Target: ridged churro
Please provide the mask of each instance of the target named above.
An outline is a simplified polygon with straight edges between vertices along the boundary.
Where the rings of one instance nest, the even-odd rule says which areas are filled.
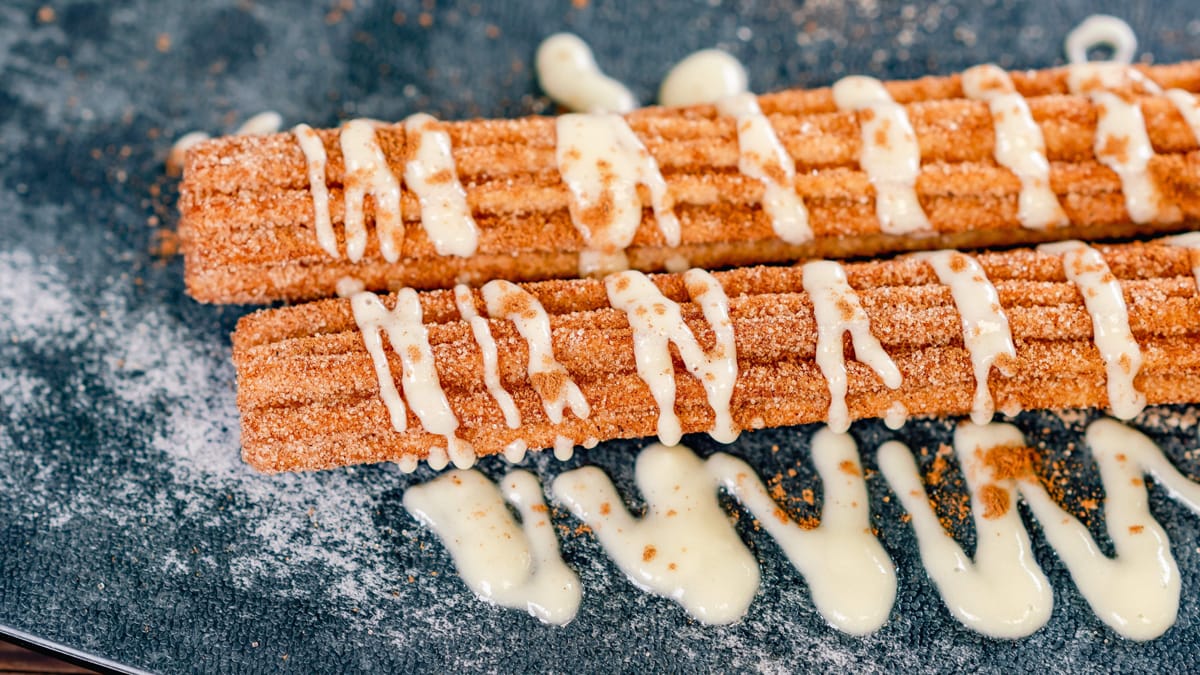
[[[1096,64],[1009,74],[986,65],[960,75],[885,83],[850,77],[830,88],[790,91],[679,109],[649,108],[627,114],[442,122],[420,115],[394,126],[355,121],[337,130],[216,139],[193,148],[187,159],[181,201],[187,286],[194,297],[207,302],[257,302],[328,297],[341,277],[356,276],[370,289],[445,288],[460,282],[478,285],[490,279],[535,280],[630,268],[648,271],[871,255],[898,250],[1025,244],[1069,237],[1102,238],[1187,229],[1200,220],[1200,132],[1188,117],[1200,88],[1200,61],[1172,65],[1096,68]],[[347,147],[354,171],[346,172]]]
[[[357,296],[258,312],[242,318],[233,337],[245,460],[262,471],[310,470],[364,462],[397,461],[411,470],[418,459],[469,464],[476,455],[575,445],[658,434],[669,442],[680,434],[705,431],[729,441],[739,430],[825,421],[837,429],[858,418],[972,414],[977,420],[1022,409],[1109,406],[1117,416],[1130,417],[1148,404],[1200,401],[1200,296],[1194,271],[1200,264],[1195,237],[1170,242],[1089,247],[1078,242],[974,255],[945,251],[863,263],[814,262],[794,267],[765,267],[651,276],[625,271],[600,280],[547,281],[519,286],[497,281],[481,289]],[[538,337],[538,317],[546,319],[545,342]]]

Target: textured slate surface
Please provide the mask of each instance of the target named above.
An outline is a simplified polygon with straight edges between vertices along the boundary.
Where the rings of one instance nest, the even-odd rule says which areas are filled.
[[[929,4],[811,1],[800,7],[771,2],[520,3],[445,2],[394,6],[359,0],[346,12],[328,2],[50,2],[16,1],[0,5],[0,625],[139,668],[164,672],[365,671],[423,669],[575,670],[702,669],[718,664],[745,669],[1083,669],[1099,664],[1125,670],[1186,670],[1200,634],[1200,539],[1197,519],[1153,490],[1153,508],[1172,538],[1185,589],[1179,622],[1164,638],[1142,646],[1119,639],[1093,616],[1033,526],[1039,559],[1054,583],[1056,606],[1051,624],[1031,638],[1009,643],[983,639],[952,621],[920,567],[912,536],[878,475],[871,478],[876,525],[899,570],[900,595],[890,623],[869,638],[847,637],[826,626],[812,607],[807,588],[767,537],[745,533],[763,564],[763,587],[745,621],[724,629],[697,625],[672,603],[634,590],[587,536],[566,536],[564,553],[584,578],[585,598],[578,620],[566,628],[547,628],[526,615],[484,606],[454,577],[447,554],[400,506],[404,487],[431,474],[406,477],[386,465],[299,476],[259,477],[240,463],[227,333],[244,309],[200,306],[183,295],[180,262],[153,254],[156,228],[173,225],[174,186],[161,169],[170,141],[187,130],[228,131],[249,114],[275,108],[290,122],[328,125],[354,115],[396,119],[420,109],[449,117],[514,115],[546,110],[529,68],[538,38],[561,29],[576,30],[597,48],[604,68],[649,101],[670,64],[693,49],[719,45],[745,61],[756,90],[829,82],[847,72],[900,76],[950,72],[988,59],[1016,69],[1060,63],[1064,32],[1093,10],[1104,9],[1128,17],[1142,39],[1142,53],[1163,61],[1200,57],[1200,23],[1192,3],[971,2]],[[810,428],[747,434],[730,449],[767,475],[800,464],[791,491],[816,484],[806,457]],[[1163,440],[1177,465],[1196,474],[1194,408],[1152,411],[1136,423]],[[614,443],[583,453],[567,466],[593,462],[607,469],[634,503],[631,460],[639,443]],[[1082,417],[1024,415],[1018,421],[1033,441],[1057,448],[1080,439]],[[919,447],[949,442],[951,425],[917,423],[898,435]],[[869,469],[873,447],[895,435],[875,423],[855,426]],[[542,456],[527,463],[546,480],[566,468]],[[1095,470],[1078,452],[1083,494],[1095,492]],[[489,459],[482,469],[497,477],[505,465]],[[697,437],[692,444],[708,453],[716,445]]]

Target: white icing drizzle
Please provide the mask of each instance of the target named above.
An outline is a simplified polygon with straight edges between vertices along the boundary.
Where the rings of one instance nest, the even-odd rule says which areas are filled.
[[[1073,580],[1098,617],[1121,635],[1138,641],[1158,637],[1174,623],[1179,605],[1180,587],[1179,573],[1165,532],[1152,516],[1142,476],[1150,472],[1167,488],[1169,493],[1192,510],[1200,513],[1200,486],[1179,475],[1149,438],[1112,420],[1099,420],[1088,427],[1086,438],[1099,468],[1105,492],[1104,514],[1107,532],[1117,553],[1114,559],[1103,555],[1083,524],[1056,504],[1039,482],[1023,481],[1020,489],[1031,510],[1043,527],[1046,538],[1070,572]]]
[[[963,326],[964,344],[970,356],[976,383],[971,418],[976,424],[983,424],[991,420],[994,413],[994,403],[988,384],[989,373],[1000,357],[1016,358],[1014,343],[1007,318],[999,301],[998,293],[983,269],[973,257],[956,251],[939,251],[914,254],[917,258],[931,265],[942,284],[949,287]]]
[[[795,189],[795,163],[779,140],[766,116],[762,112],[754,95],[749,93],[740,93],[720,100],[717,106],[720,114],[736,119],[739,153],[739,171],[746,176],[760,181],[764,188],[762,207],[771,219],[773,229],[780,238],[789,243],[803,243],[813,238],[807,210]]]
[[[1174,88],[1166,91],[1165,95],[1175,106],[1191,130],[1198,144],[1200,141],[1200,97],[1185,90]]]
[[[727,297],[719,282],[708,272],[694,268],[685,273],[684,280],[693,301],[699,305],[716,338],[715,348],[706,351],[698,343],[695,336],[683,319],[680,306],[662,294],[649,277],[635,270],[609,276],[604,280],[611,307],[625,312],[632,332],[638,375],[648,386],[659,408],[657,432],[662,443],[673,445],[679,442],[682,432],[680,421],[674,409],[676,396],[675,370],[668,344],[674,343],[687,369],[704,387],[709,405],[714,410],[715,422],[709,433],[720,442],[731,443],[739,433],[731,417],[730,402],[738,371],[734,336]]]
[[[1158,217],[1168,218],[1161,214],[1161,196],[1156,185],[1147,171],[1148,162],[1154,155],[1140,108],[1136,102],[1130,102],[1111,92],[1095,92],[1090,97],[1100,108],[1094,148],[1097,158],[1120,176],[1126,207],[1132,220],[1138,223],[1148,222]]]
[[[860,111],[862,149],[859,162],[875,190],[876,212],[882,232],[886,234],[904,234],[933,230],[919,202],[915,189],[916,180],[920,172],[920,149],[912,126],[904,107],[896,103],[879,80],[863,76],[849,76],[833,84],[833,96],[840,111]]]
[[[1180,601],[1180,576],[1166,534],[1150,512],[1142,475],[1152,475],[1176,501],[1200,515],[1200,486],[1179,473],[1149,438],[1112,420],[1099,420],[1088,427],[1087,442],[1099,468],[1105,494],[1104,519],[1117,557],[1104,556],[1084,525],[1054,502],[1035,475],[998,475],[990,452],[1018,451],[1027,444],[1019,430],[1008,424],[961,424],[954,434],[954,447],[969,493],[977,543],[973,561],[941,525],[927,495],[911,451],[900,442],[886,442],[877,453],[879,469],[911,518],[925,568],[953,616],[969,628],[993,637],[1016,638],[1033,634],[1050,619],[1054,599],[1046,576],[1037,563],[1016,502],[1022,496],[1097,617],[1122,636],[1136,640],[1155,639],[1173,624]],[[707,623],[729,623],[743,617],[759,586],[759,569],[716,499],[717,487],[724,487],[759,521],[805,578],[819,612],[837,629],[861,635],[879,628],[891,612],[897,582],[891,560],[871,534],[868,498],[855,442],[848,436],[821,429],[812,438],[811,452],[824,488],[820,526],[808,531],[785,515],[747,463],[720,452],[704,462],[685,447],[649,446],[637,457],[636,482],[647,503],[646,517],[633,519],[607,476],[594,466],[559,474],[551,489],[556,499],[589,525],[608,554],[637,587],[678,601],[691,615]],[[578,604],[578,581],[560,563],[534,477],[518,470],[505,479],[506,498],[521,512],[525,533],[518,530],[490,482],[474,471],[456,471],[406,493],[404,505],[442,537],[471,589],[501,605],[527,608],[542,619],[565,623],[574,611],[552,612],[547,608]],[[536,582],[536,575],[554,574],[555,581]],[[532,527],[546,539],[533,543]],[[508,481],[517,474],[525,484]]]
[[[1042,131],[1033,118],[1027,102],[1017,91],[1007,72],[992,64],[986,64],[967,69],[962,76],[962,85],[967,98],[987,103],[993,120],[995,137],[995,158],[998,164],[1013,172],[1021,182],[1018,207],[1018,217],[1023,228],[1040,229],[1068,224],[1069,220],[1050,187],[1049,168]]]
[[[849,426],[849,417],[845,397],[847,389],[847,376],[843,339],[845,332],[850,333],[857,360],[871,367],[888,387],[895,390],[902,384],[902,377],[896,365],[871,332],[869,319],[857,295],[848,283],[844,269],[838,262],[821,260],[807,263],[803,267],[803,286],[813,305],[818,334],[816,350],[816,362],[828,382],[831,401],[828,416],[828,426],[836,432],[844,432]]]
[[[1106,366],[1108,398],[1112,414],[1121,419],[1129,419],[1140,413],[1146,405],[1145,395],[1135,388],[1134,381],[1143,361],[1141,350],[1130,329],[1128,310],[1120,284],[1112,273],[1102,255],[1095,249],[1079,241],[1065,241],[1039,246],[1040,252],[1061,256],[1065,275],[1078,288],[1092,321],[1095,343]]]
[[[1022,446],[1025,439],[1015,427],[1002,424],[983,426],[964,424],[955,431],[954,444],[970,496],[977,543],[973,562],[944,529],[929,501],[912,455],[907,447],[896,441],[886,442],[876,453],[879,468],[902,505],[911,516],[911,523],[918,540],[922,562],[952,615],[966,626],[992,637],[1015,638],[1030,635],[1046,623],[1053,607],[1053,595],[1048,580],[1036,562],[1029,537],[1016,507],[1016,488],[1013,480],[996,480],[983,460],[983,451],[999,446]],[[980,494],[985,487],[1010,506],[1000,514],[987,512]]]
[[[568,406],[577,417],[584,419],[590,415],[590,407],[582,393],[565,368],[555,358],[552,345],[550,323],[545,310],[537,299],[515,284],[500,279],[484,284],[482,291],[489,315],[495,319],[507,319],[513,322],[528,346],[529,358],[527,371],[531,384],[542,378],[562,381],[555,396],[547,398],[544,390],[534,386],[543,396],[544,409],[549,420],[554,424],[562,423],[564,409]]]
[[[563,179],[570,191],[570,209],[573,221],[584,240],[587,248],[607,253],[622,251],[630,245],[642,218],[642,205],[636,188],[642,184],[649,192],[656,223],[669,247],[680,244],[680,224],[672,209],[666,184],[656,162],[622,117],[614,114],[567,114],[556,118],[556,162]]]
[[[1152,474],[1176,500],[1200,514],[1200,486],[1178,472],[1149,438],[1112,420],[1099,420],[1088,427],[1086,437],[1104,484],[1104,522],[1117,554],[1115,558],[1104,556],[1084,525],[1057,504],[1036,478],[996,480],[983,458],[989,448],[1025,445],[1018,429],[1007,424],[963,425],[955,434],[955,448],[970,490],[977,537],[976,563],[972,564],[942,528],[929,505],[910,452],[901,443],[889,442],[879,450],[879,467],[911,516],[926,567],[954,616],[975,630],[997,637],[1021,637],[1035,631],[1048,621],[1053,601],[1044,575],[1034,561],[1027,534],[1015,507],[1016,492],[1023,497],[1079,589],[1098,617],[1122,636],[1139,641],[1158,637],[1174,623],[1180,598],[1180,579],[1166,534],[1150,512],[1142,474]],[[1005,513],[986,517],[987,505],[977,495],[984,489],[1004,491]]]
[[[715,103],[726,97],[748,91],[748,78],[744,67],[736,57],[720,49],[705,49],[690,54],[670,69],[659,90],[659,102],[665,106],[686,106],[707,103]]]
[[[1154,220],[1174,221],[1182,217],[1177,208],[1163,203],[1162,196],[1146,168],[1154,153],[1139,103],[1108,90],[1136,86],[1148,93],[1158,95],[1163,93],[1158,85],[1140,72],[1121,62],[1081,62],[1073,62],[1068,71],[1068,88],[1072,94],[1088,96],[1099,110],[1093,149],[1098,160],[1117,174],[1121,180],[1126,208],[1134,222],[1142,223]]]
[[[547,38],[539,45],[535,58],[535,68],[539,84],[545,93],[555,102],[572,111],[595,113],[602,112],[625,113],[634,110],[638,104],[632,93],[620,82],[607,76],[600,70],[588,45],[576,35],[568,33],[558,33]]]
[[[477,251],[479,231],[466,200],[466,193],[458,177],[448,133],[437,127],[437,120],[428,114],[418,113],[407,118],[404,123],[407,143],[415,148],[411,159],[405,164],[404,182],[417,196],[420,207],[422,227],[439,255],[471,256]]]
[[[389,312],[375,293],[361,292],[351,298],[353,314],[374,365],[383,401],[388,410],[395,431],[403,432],[407,430],[406,408],[396,388],[383,346],[381,333],[386,332],[393,349],[402,362],[401,383],[405,398],[426,431],[446,437],[448,450],[442,451],[460,468],[468,468],[474,463],[475,457],[472,447],[455,435],[459,422],[450,406],[437,374],[418,297],[414,290],[406,288],[397,292],[395,308]],[[431,451],[428,461],[431,467],[441,460]]]
[[[557,434],[553,446],[553,450],[555,458],[560,461],[569,461],[574,455],[574,442],[571,438]]]
[[[886,622],[894,602],[897,584],[894,566],[880,543],[872,533],[868,497],[856,445],[851,437],[822,429],[813,436],[811,454],[823,484],[823,500],[820,524],[816,529],[805,529],[788,517],[770,496],[753,469],[743,461],[720,452],[707,461],[707,469],[759,522],[805,579],[817,608],[830,624],[844,632],[860,635],[875,631]]]
[[[651,445],[639,454],[636,464],[636,482],[648,506],[644,518],[633,518],[608,477],[598,468],[589,466],[560,474],[552,484],[553,497],[589,526],[610,557],[635,585],[642,589],[679,602],[690,615],[707,624],[727,624],[744,616],[759,586],[760,574],[755,558],[741,541],[716,497],[715,482],[706,470],[705,463],[687,448]]]
[[[1126,22],[1116,17],[1109,15],[1096,14],[1090,16],[1068,34],[1065,40],[1065,50],[1071,63],[1083,63],[1088,61],[1088,52],[1091,48],[1105,44],[1113,48],[1112,62],[1131,64],[1136,52],[1137,44],[1136,34]]]
[[[1200,231],[1196,231],[1167,237],[1160,240],[1163,243],[1170,245],[1188,249],[1200,250]],[[1196,280],[1198,289],[1200,289],[1200,262],[1193,265],[1192,269],[1193,275]]]
[[[408,488],[403,499],[405,508],[439,537],[452,557],[460,577],[478,597],[501,606],[522,609],[543,622],[564,625],[574,619],[581,600],[582,591],[578,576],[563,562],[539,483],[533,475],[523,470],[512,471],[503,478],[499,488],[479,472],[455,470],[424,484]],[[521,520],[520,526],[506,508],[506,501],[518,510]]]
[[[470,288],[461,284],[454,287],[455,302],[461,318],[468,323],[481,353],[484,381],[489,393],[500,407],[507,426],[513,429],[520,427],[520,414],[511,395],[503,387],[499,373],[497,347],[487,321],[478,315]]]
[[[336,238],[331,221],[328,191],[326,180],[327,155],[324,145],[317,132],[306,124],[300,123],[291,130],[306,160],[306,169],[313,206],[315,231],[318,243],[326,252],[335,257],[339,256]]]
[[[345,165],[344,192],[345,201],[344,224],[348,259],[356,263],[363,257],[367,239],[363,213],[365,196],[371,196],[374,204],[376,234],[384,260],[395,263],[399,258],[398,238],[402,238],[404,230],[401,207],[401,187],[390,168],[376,136],[374,123],[356,118],[345,123],[340,131],[339,140]],[[310,164],[310,183],[314,184]]]

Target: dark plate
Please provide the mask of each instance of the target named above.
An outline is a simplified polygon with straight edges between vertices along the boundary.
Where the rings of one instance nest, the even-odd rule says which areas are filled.
[[[310,475],[260,476],[241,464],[228,334],[243,309],[200,306],[184,296],[179,258],[161,259],[152,252],[157,228],[174,225],[174,186],[161,169],[171,140],[189,129],[229,130],[251,113],[274,108],[288,121],[330,125],[351,115],[396,119],[421,109],[448,117],[517,115],[548,109],[532,81],[531,61],[538,39],[560,29],[576,30],[595,46],[604,68],[649,101],[670,64],[694,49],[721,45],[747,63],[755,90],[825,84],[850,71],[897,77],[952,72],[985,60],[1021,69],[1061,63],[1062,36],[1089,13],[1103,9],[1126,16],[1142,39],[1141,54],[1165,61],[1200,57],[1200,24],[1191,1],[1149,4],[1004,2],[911,5],[813,0],[800,7],[770,2],[519,3],[443,2],[394,6],[357,0],[344,12],[332,2],[237,3],[214,0],[47,3],[22,0],[0,8],[0,626],[36,641],[153,671],[292,671],[671,669],[1055,669],[1183,670],[1193,663],[1200,616],[1200,560],[1197,518],[1152,489],[1152,507],[1171,537],[1185,586],[1179,621],[1163,638],[1143,645],[1121,640],[1094,617],[1031,521],[1039,559],[1052,579],[1056,605],[1051,623],[1031,638],[1012,642],[983,639],[952,620],[922,570],[912,535],[879,477],[870,478],[877,529],[899,569],[899,596],[890,622],[869,638],[849,637],[829,628],[815,612],[804,583],[766,536],[745,533],[763,564],[763,588],[743,622],[720,628],[698,625],[675,604],[634,590],[588,536],[565,536],[564,553],[584,579],[585,598],[577,621],[560,629],[477,601],[456,577],[444,550],[400,505],[405,487],[432,475],[403,476],[392,466],[362,467]],[[792,490],[816,481],[806,460],[810,427],[747,434],[730,449],[767,475],[800,464]],[[1179,467],[1196,474],[1194,408],[1153,411],[1134,422],[1162,441]],[[632,501],[632,458],[640,443],[612,443],[560,465],[542,454],[528,462],[544,480],[582,462],[604,466]],[[894,434],[873,422],[854,426],[869,469],[877,443],[896,436],[929,448],[949,440],[952,423],[938,420]],[[1027,415],[1017,420],[1033,441],[1057,448],[1080,439],[1084,416]],[[1081,495],[1096,489],[1095,467],[1080,459]],[[505,466],[489,459],[481,467],[495,477]],[[705,453],[716,444],[688,439]]]

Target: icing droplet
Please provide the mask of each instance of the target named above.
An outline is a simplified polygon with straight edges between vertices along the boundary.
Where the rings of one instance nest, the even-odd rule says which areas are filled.
[[[601,72],[588,45],[576,35],[568,33],[559,33],[546,38],[539,46],[535,58],[537,78],[542,89],[555,102],[572,111],[594,113],[602,112],[625,113],[634,110],[637,106],[636,99],[624,85]]]
[[[744,67],[738,59],[727,52],[717,49],[706,49],[692,53],[672,67],[663,81],[659,91],[659,102],[665,106],[686,106],[707,103],[714,103],[726,97],[748,91],[748,78]]]

